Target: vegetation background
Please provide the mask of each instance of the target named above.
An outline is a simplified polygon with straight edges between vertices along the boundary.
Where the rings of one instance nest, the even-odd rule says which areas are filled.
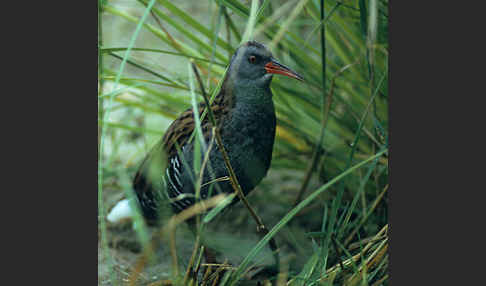
[[[99,186],[98,191],[99,213],[99,285],[146,285],[183,284],[185,271],[194,253],[199,257],[200,249],[185,225],[181,224],[176,230],[175,261],[166,236],[158,247],[151,247],[149,242],[157,230],[146,227],[138,216],[133,222],[111,224],[106,221],[106,215],[112,206],[122,198],[131,196],[131,179],[144,156],[163,135],[169,124],[182,111],[190,107],[192,98],[202,101],[199,89],[190,88],[194,78],[189,65],[192,58],[201,72],[207,93],[214,94],[231,56],[242,40],[250,38],[266,44],[280,61],[303,75],[305,83],[274,75],[272,84],[278,124],[272,164],[269,174],[247,198],[270,231],[264,239],[257,234],[255,223],[241,202],[216,216],[204,226],[209,235],[208,243],[220,252],[218,258],[222,263],[226,258],[232,267],[226,271],[221,284],[256,285],[257,281],[282,285],[387,285],[388,253],[387,195],[388,185],[388,1],[378,0],[320,1],[316,0],[264,1],[219,0],[197,1],[137,0],[99,0]],[[272,236],[279,246],[280,265],[275,271],[265,271],[275,263],[267,242]],[[150,249],[150,254],[147,261],[145,253]]]

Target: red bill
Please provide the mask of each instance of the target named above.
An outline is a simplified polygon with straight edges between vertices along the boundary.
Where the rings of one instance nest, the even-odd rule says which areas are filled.
[[[284,65],[281,64],[276,60],[272,58],[270,62],[268,62],[265,66],[265,70],[268,72],[266,73],[279,74],[283,75],[303,81],[303,77],[301,76],[297,73]]]

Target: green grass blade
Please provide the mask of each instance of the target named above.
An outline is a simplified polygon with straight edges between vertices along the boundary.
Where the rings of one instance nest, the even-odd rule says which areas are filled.
[[[360,19],[360,25],[361,31],[363,38],[367,38],[367,28],[368,30],[367,18],[368,14],[366,8],[365,0],[359,0]]]
[[[234,0],[218,0],[218,4],[222,4],[227,7],[234,11],[235,13],[242,17],[246,19],[249,15],[249,9],[238,1]]]
[[[290,15],[280,27],[280,28],[273,38],[273,39],[269,46],[272,50],[275,48],[282,38],[284,34],[289,28],[290,25],[294,20],[300,12],[301,12],[308,0],[302,0],[298,2],[298,3],[291,13]]]
[[[139,51],[148,52],[159,53],[178,56],[189,58],[191,58],[198,61],[208,62],[209,64],[210,60],[203,58],[195,57],[191,55],[187,54],[158,49],[140,48],[133,48],[130,50],[135,51]],[[119,47],[113,48],[115,47],[111,48],[101,48],[101,52],[104,53],[111,53],[119,51],[125,51],[128,49],[125,47]],[[226,66],[226,64],[224,63],[218,62],[214,62],[214,61],[211,63],[221,66]]]
[[[208,29],[195,20],[192,16],[180,9],[169,1],[167,0],[159,0],[158,2],[165,6],[168,10],[181,19],[187,24],[196,30],[204,35],[208,38],[213,38],[213,33]],[[232,51],[234,49],[228,43],[218,37],[216,39],[216,43],[221,47],[228,51]]]
[[[208,223],[218,214],[228,205],[230,204],[237,194],[233,193],[229,195],[222,201],[210,211],[206,214],[203,220],[203,223],[206,224]]]
[[[253,35],[253,33],[257,17],[258,0],[252,0],[251,5],[250,15],[247,23],[245,31],[242,38],[241,44],[248,41],[252,39]]]
[[[196,136],[198,136],[199,141],[202,146],[203,146],[203,150],[206,150],[206,146],[201,127],[201,120],[200,120],[198,104],[196,98],[195,88],[194,83],[194,76],[191,63],[189,61],[187,65],[188,67],[189,82],[191,94],[191,102],[193,110],[194,115],[195,125]],[[198,159],[199,160],[200,159],[200,155]]]

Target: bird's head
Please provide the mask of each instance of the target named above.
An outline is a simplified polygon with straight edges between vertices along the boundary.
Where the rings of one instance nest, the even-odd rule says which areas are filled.
[[[240,46],[232,57],[228,71],[233,78],[240,83],[264,86],[268,86],[270,84],[273,74],[279,74],[300,80],[303,80],[302,76],[279,62],[273,57],[271,52],[262,44],[255,41],[249,41]]]

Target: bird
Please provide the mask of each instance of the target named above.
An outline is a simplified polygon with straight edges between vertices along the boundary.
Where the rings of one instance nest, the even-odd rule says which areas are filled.
[[[272,93],[270,86],[273,75],[283,75],[303,82],[303,77],[278,61],[264,44],[251,40],[240,45],[232,56],[219,92],[210,106],[216,120],[224,148],[228,155],[230,163],[245,196],[253,190],[266,175],[270,167],[276,132],[276,116]],[[156,225],[159,220],[160,208],[164,200],[169,200],[175,215],[195,204],[194,172],[193,168],[196,137],[191,140],[191,136],[196,126],[193,108],[189,108],[180,114],[170,125],[161,140],[151,149],[142,162],[133,179],[133,186],[140,211],[149,225]],[[235,192],[229,180],[220,180],[209,184],[216,179],[229,176],[221,151],[216,146],[209,151],[208,171],[204,172],[200,193],[202,199],[221,193],[229,194]],[[211,121],[206,115],[201,121],[201,129],[207,146],[214,135]],[[197,106],[199,115],[203,114],[206,106],[204,101]],[[236,203],[239,199],[235,197],[232,203]],[[204,152],[200,152],[202,157]]]

